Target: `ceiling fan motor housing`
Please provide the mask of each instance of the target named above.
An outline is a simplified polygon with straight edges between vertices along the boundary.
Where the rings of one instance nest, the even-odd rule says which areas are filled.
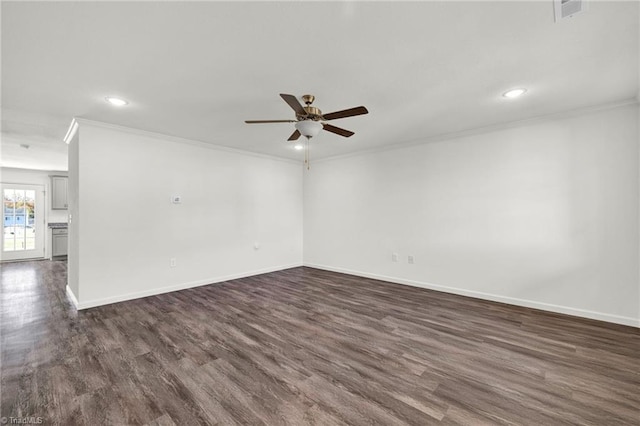
[[[312,106],[311,105],[315,99],[315,95],[306,94],[301,97],[304,102],[306,106],[302,107],[306,113],[306,115],[297,115],[298,120],[310,119],[311,120],[318,121],[322,119],[322,113],[320,109]]]
[[[306,118],[309,119],[316,120],[316,121],[321,119],[322,113],[320,109],[315,107],[309,106],[305,106],[304,109],[307,114],[307,116],[306,117],[302,116],[297,117],[300,119],[304,119]]]

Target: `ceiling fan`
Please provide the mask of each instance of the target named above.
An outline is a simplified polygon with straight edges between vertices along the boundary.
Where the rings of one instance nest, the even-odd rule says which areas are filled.
[[[280,94],[281,98],[293,109],[296,115],[296,120],[246,120],[245,123],[250,124],[279,123],[288,122],[295,123],[295,130],[288,139],[290,141],[296,141],[301,135],[306,137],[307,141],[305,148],[305,162],[308,168],[309,161],[308,142],[310,138],[316,136],[321,129],[345,137],[353,136],[354,132],[331,125],[325,122],[332,120],[360,115],[367,114],[368,110],[363,106],[332,112],[324,115],[319,108],[311,105],[316,98],[312,95],[303,95],[302,98],[306,106],[302,106],[298,100],[294,95],[286,94]]]
[[[282,98],[295,112],[296,116],[296,120],[246,120],[245,123],[250,124],[276,123],[289,122],[295,123],[296,131],[289,137],[289,141],[297,140],[301,135],[310,138],[318,134],[321,129],[346,137],[352,136],[355,133],[323,122],[337,119],[360,115],[368,113],[368,110],[363,106],[347,109],[326,114],[322,114],[321,110],[311,105],[315,98],[313,95],[303,95],[302,99],[307,105],[303,107],[295,96],[288,94],[279,94]]]

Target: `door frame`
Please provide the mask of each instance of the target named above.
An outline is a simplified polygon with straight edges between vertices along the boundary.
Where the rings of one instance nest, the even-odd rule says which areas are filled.
[[[46,199],[45,195],[46,189],[44,185],[34,184],[29,184],[7,183],[2,182],[0,185],[0,192],[4,199],[4,189],[35,190],[35,219],[34,223],[35,231],[35,248],[30,250],[4,251],[4,203],[3,206],[3,229],[0,238],[0,262],[35,259],[43,259],[45,255],[46,229],[45,227],[46,219],[46,204],[45,206]]]

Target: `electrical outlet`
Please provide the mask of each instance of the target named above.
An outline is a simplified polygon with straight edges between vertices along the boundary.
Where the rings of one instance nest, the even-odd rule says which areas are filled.
[[[392,257],[391,257],[393,262],[398,262],[399,258],[398,254],[396,253],[392,253]]]
[[[413,255],[409,255],[408,258],[408,263],[410,264],[414,264],[415,262],[415,257]]]
[[[175,267],[177,266],[177,262],[176,258],[171,258],[170,261],[170,267]]]

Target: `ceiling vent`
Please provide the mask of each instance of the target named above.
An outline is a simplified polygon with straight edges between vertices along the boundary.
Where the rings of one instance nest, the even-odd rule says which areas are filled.
[[[586,11],[587,7],[587,0],[554,0],[555,23],[561,20],[566,18],[570,18],[579,13]]]

